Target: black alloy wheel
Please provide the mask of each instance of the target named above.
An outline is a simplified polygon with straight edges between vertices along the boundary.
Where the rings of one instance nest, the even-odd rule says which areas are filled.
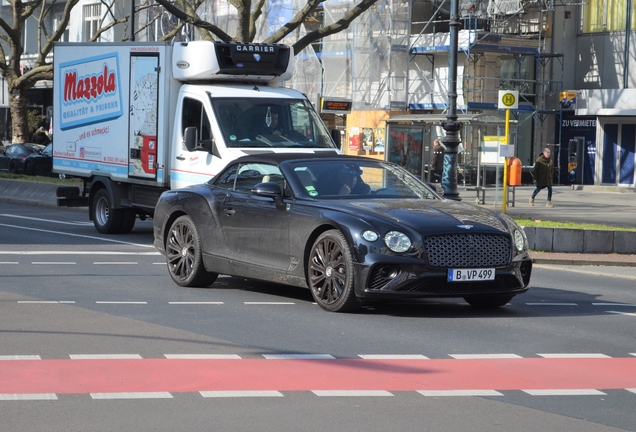
[[[166,257],[169,273],[174,282],[180,286],[187,287],[206,287],[214,283],[219,274],[208,272],[204,266],[202,256],[201,240],[197,229],[190,216],[185,215],[176,219],[170,228],[165,246]]]
[[[350,312],[359,309],[361,305],[355,294],[354,287],[354,272],[352,255],[348,244],[343,234],[336,230],[329,230],[319,236],[314,243],[310,252],[307,265],[308,273],[308,282],[313,298],[320,307],[330,312]]]

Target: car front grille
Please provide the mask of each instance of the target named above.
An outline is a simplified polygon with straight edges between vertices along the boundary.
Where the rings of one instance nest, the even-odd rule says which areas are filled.
[[[509,237],[501,235],[475,234],[452,234],[426,237],[424,243],[426,254],[424,258],[431,267],[442,268],[489,268],[509,265],[511,258],[511,246]]]

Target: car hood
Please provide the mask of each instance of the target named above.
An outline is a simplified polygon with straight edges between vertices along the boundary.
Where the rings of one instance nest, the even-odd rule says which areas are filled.
[[[429,232],[433,230],[440,233],[475,232],[475,231],[493,233],[510,232],[506,223],[497,213],[473,205],[449,200],[427,200],[415,199],[389,200],[350,201],[345,204],[353,213],[360,215],[374,215],[379,218],[388,219],[402,226],[406,225],[415,230]]]

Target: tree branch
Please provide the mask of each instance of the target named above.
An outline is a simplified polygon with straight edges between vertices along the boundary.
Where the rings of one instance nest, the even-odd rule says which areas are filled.
[[[221,40],[226,41],[231,41],[232,37],[217,27],[207,22],[200,19],[195,15],[193,16],[189,15],[175,6],[168,0],[156,0],[156,2],[165,8],[170,13],[183,21],[184,21],[197,27],[200,27],[209,31]]]

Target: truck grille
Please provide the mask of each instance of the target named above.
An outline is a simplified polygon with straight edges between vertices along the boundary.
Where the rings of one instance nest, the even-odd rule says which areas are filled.
[[[509,265],[511,258],[511,247],[509,237],[501,235],[473,234],[454,234],[452,235],[445,235],[426,237],[424,243],[427,260],[430,266],[442,268],[483,268],[505,266]]]

